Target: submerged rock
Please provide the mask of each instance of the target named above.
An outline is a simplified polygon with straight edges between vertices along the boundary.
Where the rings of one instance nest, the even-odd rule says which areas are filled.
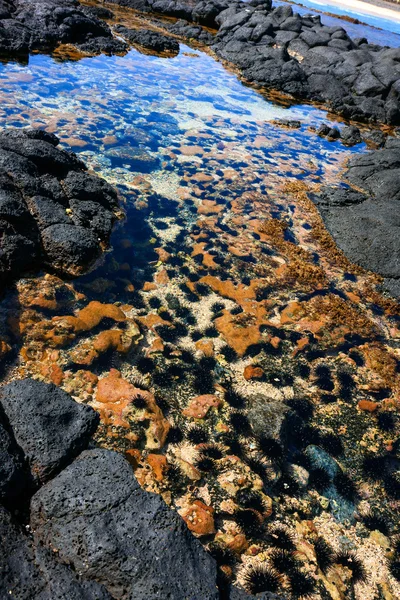
[[[58,148],[58,137],[40,130],[23,130],[7,129],[0,133],[0,276],[14,278],[26,270],[46,266],[65,275],[77,275],[91,267],[101,254],[100,242],[107,243],[114,223],[118,200],[116,191],[100,178],[87,174],[85,165],[74,154]]]
[[[216,582],[216,566],[213,560],[190,533],[180,517],[166,506],[160,496],[146,492],[140,488],[127,461],[121,456],[112,452],[98,449],[86,451],[71,465],[36,493],[31,502],[31,523],[36,543],[41,544],[46,548],[57,548],[59,560],[66,564],[73,563],[82,577],[91,581],[101,582],[115,598],[128,598],[138,600],[152,600],[169,597],[179,600],[190,598],[210,600],[219,598]]]

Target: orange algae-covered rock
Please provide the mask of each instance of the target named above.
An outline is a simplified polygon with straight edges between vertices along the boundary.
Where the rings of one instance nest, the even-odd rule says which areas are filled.
[[[256,291],[261,282],[260,280],[255,279],[251,281],[249,286],[242,284],[236,285],[230,280],[223,281],[212,275],[206,275],[200,279],[200,282],[208,285],[209,287],[222,296],[236,301],[240,304],[243,300],[254,299],[256,298]]]
[[[202,419],[206,416],[210,409],[214,407],[217,408],[221,406],[223,402],[217,396],[209,394],[205,394],[197,397],[192,400],[187,408],[182,411],[182,414],[189,417],[200,419]]]
[[[171,254],[161,247],[154,249],[157,254],[158,254],[159,260],[163,263],[167,263],[171,257]]]
[[[160,482],[164,479],[164,474],[168,467],[167,459],[164,455],[154,454],[149,454],[147,457],[147,461],[151,468],[154,474],[155,479]]]
[[[156,449],[163,447],[170,427],[169,422],[165,419],[161,410],[157,405],[153,394],[135,387],[134,385],[123,379],[120,372],[115,369],[111,369],[109,375],[101,379],[98,384],[96,396],[96,400],[92,405],[100,414],[102,422],[107,425],[118,426],[129,428],[129,417],[134,409],[135,399],[139,396],[145,399],[147,407],[143,414],[138,420],[151,422],[146,430],[147,448]]]
[[[167,272],[166,269],[161,269],[155,274],[154,279],[155,282],[160,285],[166,285],[168,284],[170,280]]]
[[[245,367],[244,372],[244,377],[247,381],[252,380],[258,380],[262,379],[264,375],[264,371],[261,367],[252,365],[249,365]]]
[[[220,214],[225,207],[222,205],[210,200],[203,200],[201,204],[198,209],[198,213],[201,214],[205,215],[216,214]]]
[[[199,340],[199,341],[195,343],[195,346],[198,351],[202,352],[205,356],[212,357],[214,354],[214,345],[212,341],[203,340]]]
[[[122,322],[126,321],[126,316],[120,308],[112,304],[103,304],[97,301],[92,301],[85,307],[78,312],[77,316],[54,317],[53,321],[57,322],[62,321],[70,325],[75,332],[77,333],[90,330],[99,325],[103,318],[107,318],[117,322]]]
[[[124,340],[124,332],[118,329],[113,330],[109,330],[101,332],[98,336],[94,339],[93,344],[94,349],[99,353],[104,353],[111,349],[115,350],[121,353],[126,353],[130,350],[132,343],[132,338],[128,338],[127,340]]]
[[[305,302],[292,302],[281,311],[281,324],[287,324],[296,323],[296,330],[312,332],[321,343],[329,346],[344,342],[346,334],[358,334],[363,337],[369,337],[377,331],[374,324],[362,311],[359,307],[333,294],[328,294],[324,296],[317,296]]]
[[[41,369],[41,373],[45,378],[53,383],[58,386],[62,386],[61,385],[64,379],[64,373],[60,367],[57,363],[47,364],[45,363]]]
[[[4,340],[0,340],[0,361],[11,349],[11,348]]]
[[[260,323],[253,315],[252,319],[250,315],[247,322],[237,316],[225,310],[225,313],[214,321],[215,325],[218,330],[224,337],[229,345],[241,356],[244,354],[249,346],[259,343],[262,338],[259,327]]]
[[[214,533],[215,533],[215,528],[213,514],[214,510],[197,499],[194,503],[180,512],[181,516],[187,525],[187,526],[195,535],[200,536],[208,535]]]
[[[360,400],[358,403],[358,408],[363,411],[370,412],[374,412],[378,409],[379,405],[379,403],[373,401],[365,400]]]
[[[220,532],[216,534],[215,540],[225,545],[232,551],[239,554],[247,550],[248,544],[245,534],[238,534],[234,535],[230,533]]]

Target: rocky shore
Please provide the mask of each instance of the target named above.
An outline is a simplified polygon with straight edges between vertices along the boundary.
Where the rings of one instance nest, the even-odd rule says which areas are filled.
[[[400,191],[400,138],[388,138],[384,148],[350,159],[344,179],[349,185],[345,187],[325,187],[320,194],[311,195],[319,209],[327,228],[339,246],[351,260],[372,271],[382,275],[385,279],[384,288],[395,297],[400,297],[400,246],[398,210]]]
[[[60,44],[87,44],[93,52],[123,52],[127,46],[121,41],[113,38],[111,30],[101,18],[110,16],[111,12],[101,8],[83,8],[77,0],[44,0],[40,2],[33,0],[0,0],[0,55],[6,58],[15,56],[27,59],[29,52],[37,50],[44,51],[50,51]]]
[[[240,68],[244,78],[254,84],[281,91],[298,99],[324,103],[334,112],[348,119],[396,125],[400,123],[399,95],[400,91],[400,50],[371,44],[364,38],[351,39],[343,27],[329,27],[322,24],[320,16],[300,15],[294,12],[291,6],[272,7],[272,2],[252,0],[248,3],[219,0],[208,2],[202,1],[195,4],[161,0],[110,0],[115,4],[180,19],[177,23],[167,26],[173,34],[207,43],[219,57]],[[217,30],[214,35],[203,31],[203,26]],[[191,22],[198,26],[190,27]]]
[[[91,438],[99,423],[99,416],[92,408],[77,403],[67,394],[55,386],[28,379],[9,384],[0,389],[0,598],[25,599],[105,600],[118,599],[152,600],[170,598],[177,600],[216,600],[221,598],[218,588],[216,563],[189,531],[181,518],[165,504],[159,495],[146,492],[140,487],[128,462],[118,453],[93,447]],[[242,590],[233,588],[228,599],[252,598]],[[279,597],[263,593],[257,597],[266,600]]]
[[[85,164],[72,153],[58,148],[58,137],[41,130],[24,130],[8,129],[0,132],[0,276],[2,280],[14,278],[31,269],[47,268],[66,276],[75,276],[88,269],[99,258],[109,239],[118,207],[118,197],[116,191],[101,178],[87,174]]]
[[[135,177],[129,197],[127,226],[105,270],[82,281],[62,281],[89,270],[107,246],[118,211],[118,193],[101,178],[90,175],[75,154],[59,149],[57,137],[44,131],[7,129],[0,134],[0,281],[40,268],[54,273],[18,281],[0,308],[0,357],[18,357],[0,391],[0,597],[16,599],[157,600],[279,600],[270,590],[296,597],[365,597],[384,590],[387,598],[395,598],[400,576],[398,515],[400,482],[398,399],[400,358],[392,341],[400,338],[397,303],[377,292],[379,279],[350,262],[331,241],[311,200],[317,205],[327,228],[350,260],[385,277],[385,290],[399,296],[400,264],[397,207],[400,184],[400,141],[376,131],[369,136],[380,149],[350,159],[342,187],[323,187],[313,179],[314,193],[301,183],[302,158],[284,166],[288,185],[255,193],[251,179],[241,178],[241,156],[230,169],[214,160],[211,132],[196,137],[189,131],[184,144],[159,142],[177,162],[162,162],[180,180],[181,203],[158,192],[144,176]],[[176,57],[181,39],[208,44],[217,55],[240,67],[246,79],[301,99],[321,101],[341,115],[365,121],[398,124],[397,51],[369,45],[365,40],[351,40],[341,28],[325,28],[317,18],[296,16],[289,6],[273,10],[268,1],[179,3],[141,0],[114,0],[150,15],[147,28],[102,22],[112,14],[105,7],[84,8],[74,1],[37,3],[3,2],[3,50],[9,56],[70,42],[88,53],[125,51],[128,45]],[[116,171],[143,150],[134,146],[141,130],[132,128],[132,146],[108,134],[106,149]],[[323,125],[316,134],[351,146],[367,139],[369,134],[352,125],[340,129]],[[179,130],[177,118],[153,111],[145,119],[148,145],[155,131]],[[219,153],[234,154],[241,137],[229,139],[229,121],[216,145]],[[256,136],[263,162],[270,159],[268,134]],[[141,171],[148,174],[160,159],[150,152]],[[301,122],[280,120],[282,128],[302,128]],[[142,87],[143,103],[154,100]],[[275,182],[272,168],[261,175]],[[177,22],[159,20],[160,15],[176,18]],[[258,174],[253,162],[247,171]]]

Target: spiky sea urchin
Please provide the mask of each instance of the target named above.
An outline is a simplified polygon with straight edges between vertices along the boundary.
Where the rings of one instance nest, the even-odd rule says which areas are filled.
[[[289,583],[291,594],[291,598],[294,599],[306,598],[313,594],[315,587],[315,581],[313,577],[303,572],[298,569],[294,569],[289,575]]]
[[[136,364],[136,368],[138,369],[140,373],[145,374],[150,372],[154,369],[155,365],[154,361],[149,357],[141,356],[138,360]]]
[[[262,529],[263,522],[263,518],[261,514],[257,511],[253,509],[237,509],[234,514],[234,519],[239,527],[245,534],[250,536],[254,536],[261,533]]]
[[[235,553],[227,547],[217,542],[213,542],[209,544],[208,549],[209,553],[210,553],[219,565],[234,565],[237,559]]]
[[[227,345],[225,345],[221,347],[219,352],[223,355],[226,361],[230,363],[235,361],[238,359],[238,355],[236,351],[230,346],[226,344]]]
[[[196,445],[204,443],[207,443],[209,439],[209,435],[207,431],[203,428],[200,426],[194,426],[187,430],[187,439],[192,443]]]
[[[145,396],[139,394],[135,396],[134,401],[134,406],[138,409],[146,409],[148,406],[148,402]]]
[[[323,537],[318,536],[314,543],[314,549],[318,565],[318,566],[325,575],[334,562],[335,555],[332,547],[327,543]]]
[[[223,458],[223,452],[220,446],[216,444],[210,444],[203,446],[200,451],[201,455],[201,456],[211,458],[214,460],[218,460],[222,458]]]
[[[387,520],[383,516],[376,513],[372,511],[367,512],[362,518],[363,523],[368,529],[372,531],[376,530],[379,531],[385,535],[389,535],[389,524]]]
[[[388,411],[382,411],[378,413],[377,417],[378,427],[383,431],[388,432],[393,430],[395,426],[395,420],[394,415],[392,412]]]
[[[184,438],[184,433],[182,429],[180,427],[176,426],[172,426],[169,430],[167,436],[166,442],[172,444],[178,444],[182,442]]]
[[[235,456],[239,457],[243,457],[244,453],[244,449],[241,443],[236,435],[232,434],[227,434],[229,435],[224,435],[221,441],[224,445],[228,447],[229,453]]]
[[[285,574],[290,574],[290,572],[297,568],[298,563],[295,558],[292,552],[279,548],[274,549],[270,555],[270,561],[274,569],[280,573]]]
[[[228,387],[226,391],[224,399],[230,406],[234,408],[239,409],[243,408],[245,405],[245,400],[243,396],[232,388],[233,387]]]
[[[264,457],[274,461],[280,462],[283,458],[283,449],[280,443],[276,440],[270,437],[264,436],[260,436],[257,440],[257,447],[259,451]]]
[[[229,419],[231,424],[235,430],[243,434],[247,434],[251,431],[249,420],[245,414],[238,411],[235,411],[230,414]]]
[[[247,591],[253,595],[265,592],[275,592],[278,590],[281,583],[281,576],[269,566],[264,564],[254,565],[247,569],[243,576],[244,583]]]
[[[342,441],[339,436],[331,432],[327,432],[320,435],[320,444],[327,452],[335,457],[340,456],[343,452],[343,446]]]
[[[285,550],[294,551],[296,547],[295,547],[293,535],[285,527],[281,526],[276,526],[269,531],[269,536],[272,544],[277,547]]]
[[[310,470],[309,482],[308,483],[309,487],[316,490],[320,493],[322,493],[330,486],[331,482],[331,478],[328,472],[323,468],[317,468]]]
[[[199,470],[203,472],[211,472],[216,469],[216,464],[214,460],[213,459],[208,457],[204,457],[200,455],[195,461],[194,466]]]
[[[237,503],[245,508],[250,508],[262,513],[265,508],[262,497],[259,492],[249,489],[245,488],[239,490],[236,495],[235,499]]]
[[[356,486],[348,474],[342,471],[338,471],[334,477],[333,482],[336,488],[339,495],[343,498],[351,502],[354,501],[357,495],[357,488]]]
[[[311,401],[305,398],[301,397],[297,397],[287,401],[288,406],[297,412],[301,418],[308,421],[313,417],[314,407]]]
[[[352,582],[355,583],[364,582],[368,581],[368,576],[365,568],[361,560],[355,552],[344,550],[335,555],[334,562],[348,568],[352,574]]]

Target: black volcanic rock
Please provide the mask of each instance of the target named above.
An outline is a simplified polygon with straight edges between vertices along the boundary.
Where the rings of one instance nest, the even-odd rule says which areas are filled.
[[[400,276],[400,221],[398,208],[400,199],[400,140],[389,138],[385,148],[363,155],[356,155],[350,159],[344,180],[358,189],[326,187],[320,194],[312,196],[313,201],[317,204],[327,228],[339,246],[351,260],[370,270],[382,275],[385,279],[385,287],[392,295],[399,296],[400,290],[398,283]]]
[[[64,275],[77,275],[90,268],[101,255],[102,249],[100,244],[108,242],[115,219],[115,211],[118,205],[117,192],[101,178],[87,174],[85,165],[72,153],[58,148],[58,140],[55,135],[38,130],[23,130],[7,129],[0,132],[0,274],[5,278],[13,278],[28,270],[45,266]]]
[[[0,503],[8,506],[12,506],[18,503],[19,498],[30,482],[30,477],[25,465],[22,453],[18,447],[11,433],[0,422]]]
[[[157,25],[185,38],[199,40],[211,46],[217,55],[240,68],[245,79],[253,83],[278,90],[298,98],[324,103],[333,111],[349,119],[395,125],[400,123],[400,49],[383,47],[369,43],[364,39],[351,39],[343,27],[337,26],[330,27],[323,24],[320,16],[301,15],[294,13],[291,6],[272,7],[270,2],[255,0],[249,2],[220,0],[203,0],[197,1],[181,0],[109,0],[113,3],[134,8],[138,10],[185,20],[171,25],[160,20]],[[216,30],[214,35],[198,26],[207,26]]]
[[[11,382],[0,389],[0,405],[6,419],[8,427],[12,430],[16,442],[23,453],[29,465],[33,478],[37,481],[43,482],[52,477],[77,456],[80,452],[86,448],[98,425],[99,419],[98,414],[88,406],[76,403],[69,395],[53,384],[47,384],[30,379]]]
[[[165,504],[160,496],[142,490],[136,480],[129,464],[121,455],[105,450],[97,449],[83,452],[74,462],[34,495],[31,502],[31,523],[36,544],[48,549],[57,549],[58,560],[65,564],[74,564],[76,570],[84,580],[101,582],[113,597],[134,600],[154,600],[168,598],[179,600],[194,598],[198,600],[217,600],[219,595],[216,585],[216,564],[189,531],[181,518]]]
[[[121,47],[121,43],[113,39],[110,27],[100,19],[110,17],[109,11],[99,11],[81,7],[77,0],[10,0],[0,4],[0,54],[4,56],[27,55],[30,51],[38,49],[43,50],[52,49],[61,43],[72,43],[79,44],[88,43],[96,39],[108,40],[107,48],[110,52],[113,47],[117,52]],[[97,47],[98,51],[103,51],[100,43]]]
[[[167,52],[176,56],[179,52],[179,43],[174,39],[151,30],[143,29],[138,30],[130,29],[121,25],[115,26],[115,31],[126,39],[131,43],[135,44],[145,49],[158,53],[162,53]]]
[[[94,582],[80,581],[77,575],[72,570],[56,561],[55,553],[33,545],[18,524],[14,522],[10,513],[0,506],[0,599],[10,598],[16,600],[113,600],[103,586]]]

